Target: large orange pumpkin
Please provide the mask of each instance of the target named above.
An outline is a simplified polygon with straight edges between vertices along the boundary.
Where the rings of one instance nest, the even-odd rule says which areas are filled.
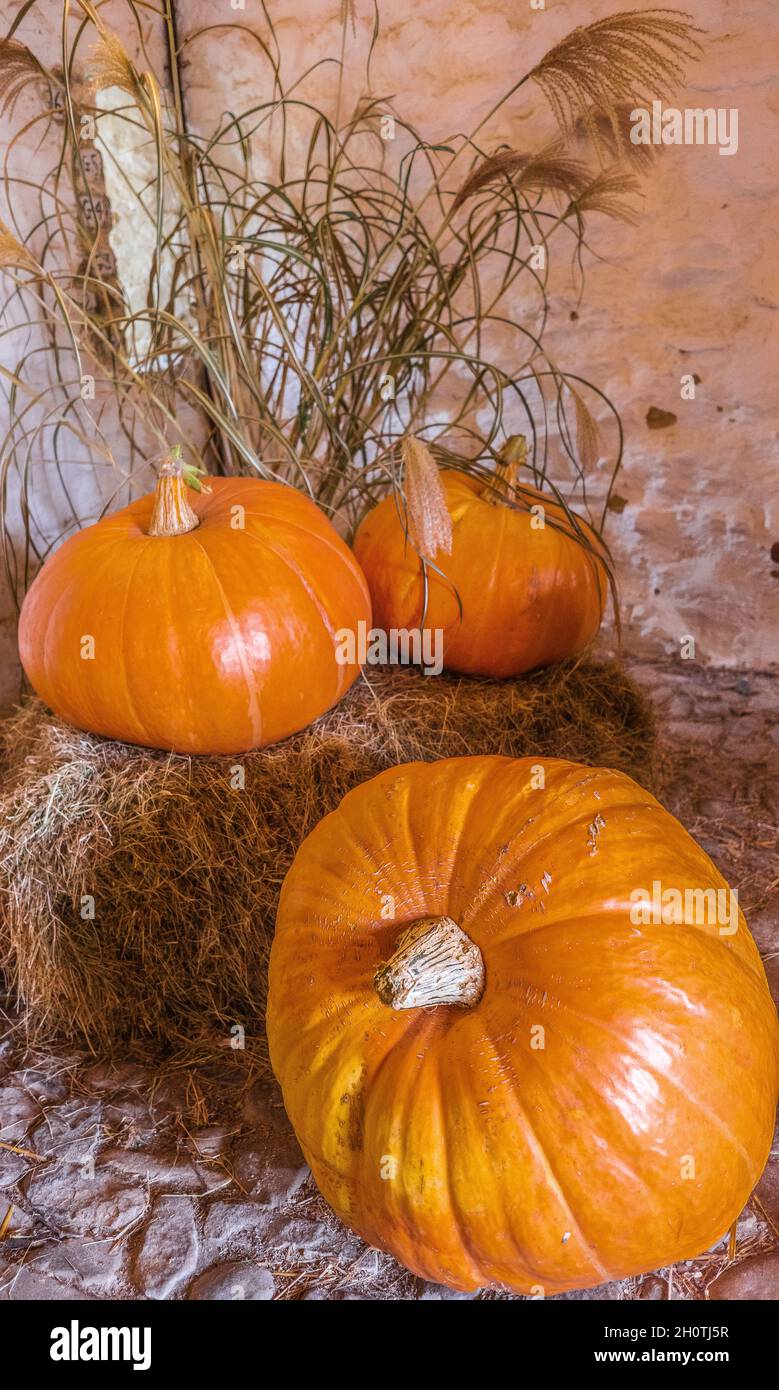
[[[307,725],[338,701],[357,676],[359,667],[337,662],[335,632],[370,620],[370,600],[360,566],[318,507],[291,487],[251,478],[212,478],[209,491],[194,493],[185,486],[180,463],[174,460],[162,467],[156,493],[145,497],[69,538],[45,563],[24,599],[19,628],[20,658],[32,686],[56,714],[79,728],[125,741],[188,753],[236,753],[277,741]]]
[[[452,469],[439,474],[452,524],[451,553],[437,552],[426,556],[436,567],[428,566],[426,628],[443,631],[443,664],[448,670],[491,677],[510,677],[581,653],[598,632],[608,593],[608,576],[602,560],[603,548],[591,528],[580,518],[575,524],[551,495],[526,486],[515,493],[516,469],[500,470],[492,482]],[[410,542],[394,496],[387,497],[368,513],[358,530],[353,547],[371,588],[374,623],[386,630],[418,629],[425,609],[425,578],[421,559]]]
[[[540,762],[483,756],[395,767],[349,793],[303,843],[283,887],[271,959],[268,1028],[271,1056],[292,1123],[324,1197],[350,1227],[421,1276],[465,1290],[491,1285],[544,1293],[587,1287],[698,1255],[724,1235],[746,1202],[770,1152],[779,1066],[777,1020],[756,946],[716,867],[676,820],[626,775],[555,760]],[[651,922],[653,893],[669,921]],[[707,898],[673,898],[674,892],[713,890]],[[719,890],[719,921],[688,920],[713,915]]]

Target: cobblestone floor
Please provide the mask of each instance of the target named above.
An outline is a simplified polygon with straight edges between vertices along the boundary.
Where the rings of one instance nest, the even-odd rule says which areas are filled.
[[[221,1122],[198,1128],[184,1122],[181,1089],[172,1081],[152,1090],[149,1073],[131,1063],[76,1070],[66,1051],[25,1058],[11,1035],[0,1043],[0,1277],[0,1300],[136,1298],[168,1299],[401,1299],[506,1298],[501,1293],[459,1295],[409,1276],[393,1259],[368,1248],[340,1225],[319,1196],[292,1134],[275,1087],[260,1083],[242,1097],[227,1089],[218,1108]],[[651,691],[660,712],[661,740],[654,790],[708,851],[735,887],[763,956],[775,996],[779,990],[779,681],[764,675],[709,671],[683,664],[633,667],[634,678]],[[734,1255],[725,1242],[697,1260],[563,1299],[779,1299],[779,1156],[776,1146],[767,1170],[738,1224]]]

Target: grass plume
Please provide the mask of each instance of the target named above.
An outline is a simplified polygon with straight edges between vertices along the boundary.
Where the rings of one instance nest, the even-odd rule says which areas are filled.
[[[532,70],[530,76],[543,90],[563,131],[573,131],[578,119],[584,122],[595,142],[600,138],[596,116],[606,116],[616,130],[620,105],[635,105],[666,97],[683,82],[686,65],[702,51],[698,36],[704,31],[693,24],[689,14],[664,7],[648,10],[620,12],[575,29],[549,51]]]

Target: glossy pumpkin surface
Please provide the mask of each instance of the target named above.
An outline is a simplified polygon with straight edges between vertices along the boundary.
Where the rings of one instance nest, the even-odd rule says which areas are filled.
[[[317,506],[290,486],[246,478],[212,478],[209,493],[187,492],[199,525],[185,534],[148,535],[156,500],[150,494],[70,538],[47,560],[28,592],[20,615],[19,644],[22,663],[33,688],[56,714],[79,728],[120,740],[188,753],[234,753],[269,744],[301,729],[336,703],[357,676],[359,667],[337,663],[335,631],[370,619],[370,599],[358,563]]]
[[[290,1118],[322,1193],[346,1224],[422,1277],[467,1290],[490,1284],[546,1294],[596,1285],[698,1255],[729,1230],[759,1177],[770,1149],[777,1092],[778,1024],[758,952],[744,920],[635,924],[633,891],[727,889],[709,857],[659,803],[624,774],[557,761],[477,757],[396,767],[351,792],[304,842],[283,886],[271,959],[268,1028],[271,1056]],[[375,978],[409,923],[446,913],[478,948],[484,963],[485,990],[476,1004],[394,1008],[379,998]]]
[[[429,592],[426,627],[443,629],[444,666],[456,672],[506,678],[567,658],[583,650],[597,634],[607,598],[609,584],[594,532],[582,521],[580,525],[595,553],[579,542],[563,508],[547,494],[524,488],[525,504],[521,509],[495,503],[482,481],[453,469],[440,474],[452,523],[452,552],[430,557],[447,578],[428,567]],[[394,495],[383,500],[364,518],[353,545],[370,587],[374,623],[385,629],[418,628],[424,609],[424,583],[420,559],[406,537]],[[542,504],[543,518],[528,509]]]

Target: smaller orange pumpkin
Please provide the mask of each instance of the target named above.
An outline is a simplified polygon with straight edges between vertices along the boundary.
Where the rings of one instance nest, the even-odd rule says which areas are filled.
[[[371,588],[374,624],[385,629],[418,629],[424,612],[427,579],[426,628],[443,631],[443,664],[448,670],[490,677],[509,677],[577,655],[589,645],[599,630],[609,589],[604,546],[586,521],[571,518],[549,494],[524,485],[516,492],[517,474],[522,461],[515,437],[493,482],[451,469],[438,474],[451,524],[451,552],[442,548],[428,555],[427,574],[414,547],[414,516],[409,516],[411,538],[407,537],[395,496],[388,496],[369,513],[358,530],[353,547]]]
[[[71,537],[46,561],[25,598],[20,618],[19,647],[22,665],[33,688],[58,716],[79,728],[122,741],[195,754],[237,753],[278,741],[311,723],[338,701],[359,674],[358,664],[339,662],[337,631],[370,622],[370,603],[365,580],[353,555],[316,504],[288,485],[251,478],[212,478],[204,491],[191,493],[175,449],[160,472],[156,491]]]

